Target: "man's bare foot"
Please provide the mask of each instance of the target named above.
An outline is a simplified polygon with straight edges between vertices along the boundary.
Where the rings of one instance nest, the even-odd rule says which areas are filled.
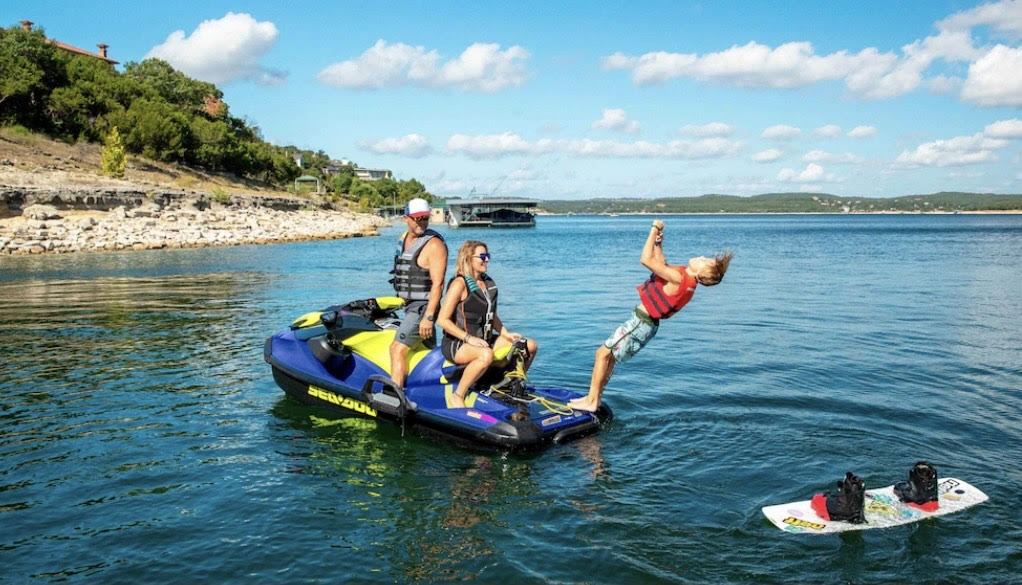
[[[575,410],[590,412],[596,412],[600,405],[599,401],[595,400],[591,400],[587,397],[579,398],[569,401],[568,406]]]
[[[457,393],[452,393],[448,400],[448,408],[465,408],[464,399],[456,394]]]

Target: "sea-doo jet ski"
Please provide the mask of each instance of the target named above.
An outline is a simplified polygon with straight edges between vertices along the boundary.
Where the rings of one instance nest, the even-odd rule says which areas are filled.
[[[449,408],[448,401],[464,368],[445,360],[439,348],[427,348],[421,342],[410,348],[407,380],[402,389],[389,378],[389,351],[399,320],[396,312],[404,302],[398,297],[378,297],[337,305],[298,317],[289,328],[266,339],[263,358],[271,365],[275,382],[290,396],[306,404],[328,407],[341,415],[384,419],[429,434],[441,434],[464,442],[510,450],[534,448],[578,438],[595,432],[614,415],[605,404],[595,413],[573,410],[567,402],[582,395],[563,388],[540,388],[527,383],[524,373],[525,347],[524,340],[498,351],[493,364],[466,395],[465,408]]]

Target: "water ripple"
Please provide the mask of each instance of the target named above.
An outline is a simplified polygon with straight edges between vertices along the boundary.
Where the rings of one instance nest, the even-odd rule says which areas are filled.
[[[327,579],[373,583],[519,582],[524,583],[782,583],[849,582],[1010,582],[1022,566],[1017,510],[1022,509],[1022,352],[1022,219],[1015,217],[692,217],[672,218],[671,259],[732,247],[740,252],[722,286],[700,290],[684,312],[666,322],[648,348],[618,368],[604,396],[618,417],[598,435],[537,454],[507,455],[464,450],[367,420],[341,419],[283,398],[261,358],[262,339],[305,311],[386,292],[386,270],[366,270],[366,258],[388,258],[392,237],[270,246],[5,259],[0,280],[0,342],[4,351],[0,396],[0,581],[312,583]],[[471,230],[446,233],[450,242],[478,237],[491,243],[504,321],[540,341],[540,354],[530,375],[536,383],[586,389],[595,349],[637,302],[633,286],[647,275],[621,243],[641,239],[649,219],[640,218],[544,218],[530,234]],[[828,539],[782,534],[761,517],[760,506],[808,498],[852,469],[873,486],[898,482],[916,459],[932,460],[944,476],[962,477],[988,491],[991,502],[943,519]]]

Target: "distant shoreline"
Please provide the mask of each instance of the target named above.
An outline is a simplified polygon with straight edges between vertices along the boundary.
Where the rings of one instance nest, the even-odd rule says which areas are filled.
[[[971,215],[1022,214],[1022,210],[964,210],[962,211],[866,211],[844,212],[791,212],[787,211],[767,212],[744,212],[740,211],[726,212],[628,212],[604,213],[600,212],[590,213],[579,212],[559,213],[540,211],[535,215],[544,216],[594,216],[603,217],[626,216],[662,216],[695,215],[717,216],[724,215],[834,215],[842,216],[863,215]]]

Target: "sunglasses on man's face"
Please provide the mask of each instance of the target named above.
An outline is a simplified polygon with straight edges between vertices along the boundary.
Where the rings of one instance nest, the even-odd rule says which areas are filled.
[[[477,258],[484,262],[488,262],[491,258],[491,254],[487,253],[482,253],[476,256],[476,258]]]

